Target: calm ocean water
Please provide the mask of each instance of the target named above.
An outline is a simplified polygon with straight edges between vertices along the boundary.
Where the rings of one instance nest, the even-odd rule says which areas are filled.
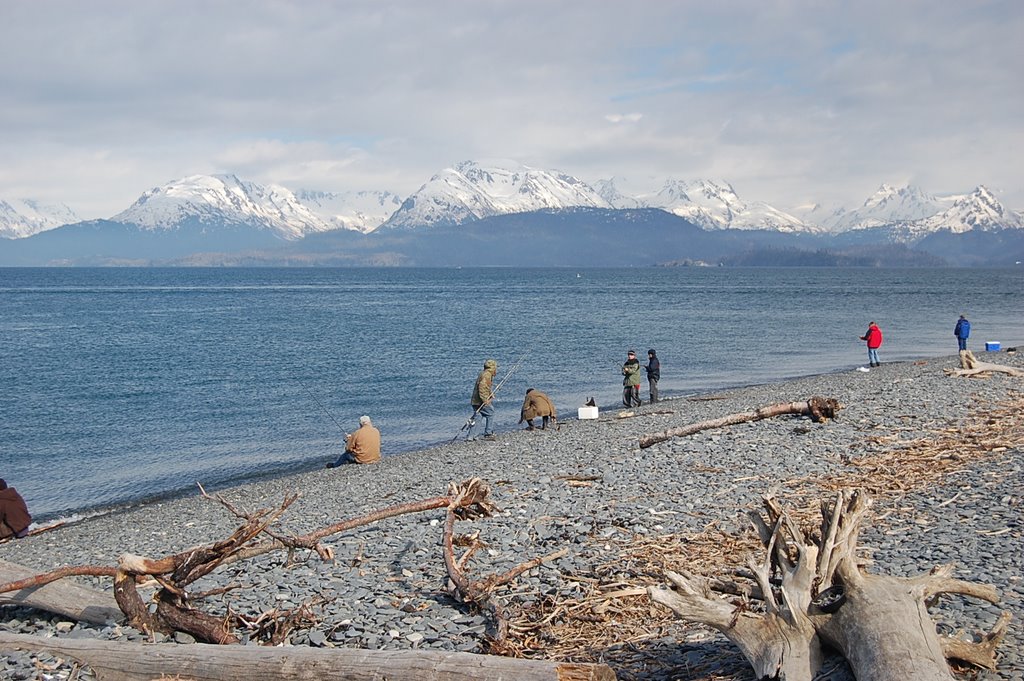
[[[865,364],[864,344],[857,339],[871,319],[885,331],[882,362],[956,353],[952,327],[961,311],[973,321],[971,347],[979,351],[989,339],[1007,346],[1024,344],[1024,269],[767,269],[653,268],[602,270],[424,269],[0,269],[0,475],[21,491],[38,521],[193,490],[197,480],[210,490],[247,479],[322,467],[342,450],[342,430],[355,428],[360,414],[370,414],[383,433],[385,455],[450,440],[468,418],[471,386],[485,358],[497,358],[500,378],[521,358],[521,365],[499,392],[498,431],[516,428],[519,405],[527,386],[548,391],[565,417],[592,396],[609,409],[619,404],[625,350],[656,348],[663,363],[662,394],[671,396],[853,368]]]

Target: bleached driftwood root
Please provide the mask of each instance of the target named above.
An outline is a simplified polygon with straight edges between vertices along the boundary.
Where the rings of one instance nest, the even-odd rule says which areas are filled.
[[[846,656],[857,678],[911,681],[953,681],[946,657],[985,667],[994,667],[994,652],[1006,630],[1009,615],[1004,613],[995,629],[978,644],[939,636],[926,606],[940,593],[957,593],[995,603],[999,596],[993,587],[952,579],[952,568],[944,566],[912,579],[865,573],[856,558],[858,533],[871,500],[862,492],[844,491],[830,504],[822,503],[822,525],[814,537],[797,527],[770,496],[764,499],[765,515],[751,514],[767,552],[763,564],[747,563],[754,585],[714,582],[698,577],[667,572],[671,588],[649,587],[650,597],[689,621],[700,622],[719,629],[743,651],[759,678],[777,678],[789,681],[809,681],[820,668],[822,642]],[[763,602],[756,612],[727,596],[747,592]]]
[[[960,350],[959,354],[961,369],[944,369],[945,373],[951,376],[987,378],[992,372],[1003,373],[1016,377],[1024,377],[1024,372],[1017,368],[978,360],[970,350]]]
[[[255,679],[275,679],[281,681],[377,681],[381,679],[416,679],[420,681],[481,681],[493,679],[515,679],[523,681],[614,681],[615,673],[605,664],[563,663],[431,650],[397,651],[333,648],[229,646],[127,643],[91,639],[47,638],[0,632],[0,650],[43,651],[72,658],[90,667],[99,681],[151,681],[155,679],[178,679],[194,681],[251,681]]]
[[[742,412],[681,427],[642,436],[639,442],[641,449],[674,437],[684,437],[705,430],[718,428],[785,415],[809,415],[815,423],[835,418],[842,405],[835,399],[815,396],[805,401],[782,403],[759,408],[752,411]]]

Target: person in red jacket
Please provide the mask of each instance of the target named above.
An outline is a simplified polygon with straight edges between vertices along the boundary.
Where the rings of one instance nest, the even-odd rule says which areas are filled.
[[[0,540],[12,537],[21,538],[27,535],[31,522],[31,518],[24,500],[15,488],[7,486],[6,480],[0,479]]]
[[[875,322],[871,321],[865,334],[859,339],[866,341],[870,366],[875,367],[880,366],[877,350],[882,344],[882,332]]]

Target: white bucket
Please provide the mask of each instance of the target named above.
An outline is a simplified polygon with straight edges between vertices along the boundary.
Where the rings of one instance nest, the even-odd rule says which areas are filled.
[[[578,418],[581,420],[591,420],[599,418],[599,411],[597,406],[593,406],[578,407]]]

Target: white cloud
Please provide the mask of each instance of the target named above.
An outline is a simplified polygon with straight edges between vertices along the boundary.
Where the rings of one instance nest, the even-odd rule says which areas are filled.
[[[609,114],[604,117],[611,123],[634,123],[638,122],[643,118],[643,114],[639,113],[630,113],[626,114]]]
[[[1009,206],[1024,209],[1024,184],[1015,150],[1022,147],[1024,53],[1016,46],[1024,27],[1024,6],[1015,0],[938,4],[928,1],[838,3],[730,1],[703,5],[645,0],[627,4],[610,0],[374,2],[313,0],[298,3],[257,0],[245,3],[48,0],[44,3],[4,3],[0,9],[0,159],[0,197],[29,196],[67,202],[84,217],[110,216],[147,189],[188,174],[231,171],[249,180],[323,189],[385,189],[411,194],[437,170],[467,158],[504,157],[569,172],[589,181],[610,176],[698,178],[715,177],[730,181],[747,200],[765,200],[784,208],[809,201],[856,205],[884,181],[907,178],[932,192],[964,191],[981,182],[1002,190]]]

